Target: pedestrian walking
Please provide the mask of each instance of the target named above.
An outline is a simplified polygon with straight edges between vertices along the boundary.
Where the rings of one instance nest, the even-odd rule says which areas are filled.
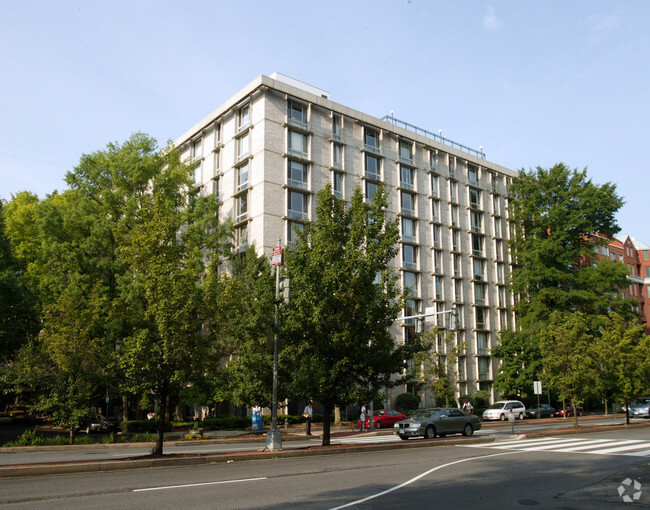
[[[360,419],[359,417],[360,423],[360,431],[362,432],[364,431],[366,416],[366,412],[367,410],[365,402],[363,402],[360,411]]]
[[[306,435],[312,435],[311,432],[312,410],[312,402],[313,401],[309,400],[305,408],[302,416],[305,418],[306,422]]]

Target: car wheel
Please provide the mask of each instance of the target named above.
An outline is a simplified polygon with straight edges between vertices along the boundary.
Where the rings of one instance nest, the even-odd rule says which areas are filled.
[[[470,423],[466,423],[463,429],[462,435],[465,436],[471,436],[473,433],[473,428],[471,424]]]
[[[408,440],[408,436],[400,435],[399,434],[400,439],[404,440]]]
[[[381,429],[382,427],[381,421],[377,421],[375,425],[376,430],[377,429]]]
[[[523,413],[520,413],[518,417],[519,420],[523,420],[524,416]]]
[[[435,438],[436,434],[435,429],[434,427],[430,425],[425,430],[425,431],[424,435],[425,439],[431,439]]]
[[[505,421],[506,417],[505,418],[505,414],[501,414],[499,418],[501,422],[502,421]]]

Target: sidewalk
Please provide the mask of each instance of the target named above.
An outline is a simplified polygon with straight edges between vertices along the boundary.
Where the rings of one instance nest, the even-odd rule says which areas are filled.
[[[166,440],[165,445],[215,444],[219,443],[260,442],[260,447],[257,451],[201,454],[166,454],[161,457],[149,456],[118,460],[76,461],[49,463],[24,463],[16,465],[0,466],[0,478],[90,472],[96,472],[120,470],[236,462],[317,455],[330,455],[367,452],[391,449],[424,448],[496,441],[493,437],[467,437],[455,436],[430,440],[417,440],[394,442],[335,445],[328,446],[312,445],[300,448],[265,451],[266,431],[253,434],[249,431],[212,431],[208,439],[182,441]],[[546,435],[577,434],[646,427],[650,427],[650,421],[625,425],[582,426],[576,429],[570,426],[572,420],[568,419],[567,428],[525,432],[519,427],[515,438],[538,437]],[[0,454],[9,454],[17,452],[76,449],[127,448],[142,448],[153,447],[155,443],[142,443],[129,443],[38,447],[0,448]],[[332,427],[331,438],[355,436],[369,437],[392,434],[392,429],[382,429],[366,432],[353,432],[350,426]],[[306,440],[305,428],[280,429],[283,442],[287,441]],[[308,438],[319,440],[322,436],[322,426],[312,425],[312,435]],[[503,424],[494,421],[489,425],[510,426],[507,422]],[[584,421],[589,422],[589,417],[583,417]],[[509,436],[506,440],[514,439]],[[555,422],[559,419],[550,419]]]

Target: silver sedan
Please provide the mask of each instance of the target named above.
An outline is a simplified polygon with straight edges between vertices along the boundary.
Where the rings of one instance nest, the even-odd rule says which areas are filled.
[[[405,440],[411,437],[423,437],[429,439],[434,438],[437,436],[443,437],[448,434],[457,433],[461,433],[465,436],[471,436],[475,430],[481,429],[481,424],[477,416],[470,415],[459,409],[455,408],[425,408],[416,411],[406,419],[400,421],[394,425],[394,434],[398,435],[401,439]]]

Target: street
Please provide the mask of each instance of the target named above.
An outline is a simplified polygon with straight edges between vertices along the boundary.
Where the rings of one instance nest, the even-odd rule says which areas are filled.
[[[78,509],[136,508],[141,509],[191,508],[196,509],[308,508],[321,509],[353,508],[517,508],[531,506],[539,508],[606,509],[626,506],[623,497],[635,498],[634,508],[650,508],[650,440],[648,429],[644,428],[532,439],[402,450],[386,450],[369,453],[279,459],[188,467],[33,477],[0,480],[0,507],[14,509],[55,508]]]

